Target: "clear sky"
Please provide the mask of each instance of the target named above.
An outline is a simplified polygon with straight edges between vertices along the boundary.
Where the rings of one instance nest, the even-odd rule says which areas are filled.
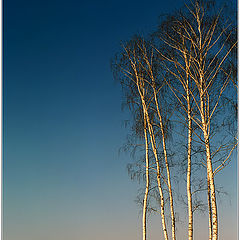
[[[137,184],[132,182],[127,175],[126,164],[131,161],[128,155],[118,155],[118,150],[124,142],[127,132],[121,123],[129,117],[121,111],[121,87],[114,82],[110,66],[110,60],[119,49],[121,40],[128,40],[135,32],[148,32],[156,26],[159,15],[172,10],[182,5],[182,1],[170,0],[166,1],[160,0],[83,1],[41,0],[5,0],[3,5],[4,15],[4,46],[3,53],[4,61],[3,84],[4,112],[3,119],[4,127],[3,196],[3,240],[114,240],[136,240],[140,238],[141,215],[137,206],[134,202],[137,191]],[[221,224],[225,226],[222,239],[234,239],[236,235],[237,218],[236,207],[236,157],[232,165],[217,178],[223,185],[230,186],[229,193],[231,199],[222,201],[222,213],[225,217]],[[159,223],[154,222],[151,234],[152,240],[159,239],[158,234]],[[201,228],[202,233],[207,235],[207,229]],[[233,236],[229,238],[231,229],[235,230]],[[201,226],[206,226],[200,221]]]

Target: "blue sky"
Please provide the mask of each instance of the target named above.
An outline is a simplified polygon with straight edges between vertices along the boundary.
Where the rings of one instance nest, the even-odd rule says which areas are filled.
[[[109,61],[120,48],[120,41],[129,39],[136,32],[147,32],[154,28],[161,13],[169,12],[182,5],[182,1],[143,0],[103,1],[61,1],[30,1],[5,0],[3,8],[4,12],[3,85],[4,112],[3,119],[4,128],[3,195],[3,240],[78,240],[139,239],[141,219],[137,206],[134,202],[137,191],[137,184],[130,181],[126,169],[126,164],[131,161],[128,155],[118,155],[118,151],[124,142],[127,132],[122,123],[129,116],[121,111],[121,88],[113,79]],[[230,192],[233,196],[230,208],[227,201],[223,201],[223,212],[236,213],[236,161],[226,172],[223,177],[219,176],[219,181],[226,185],[225,178],[231,185]],[[158,238],[158,224],[154,223],[150,233],[153,240]],[[228,222],[236,231],[235,219],[232,214],[228,214]]]

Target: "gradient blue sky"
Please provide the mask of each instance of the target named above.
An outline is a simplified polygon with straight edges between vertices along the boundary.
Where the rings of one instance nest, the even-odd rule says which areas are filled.
[[[160,0],[85,1],[5,0],[3,8],[4,12],[4,64],[3,71],[4,122],[3,201],[3,240],[111,240],[125,239],[137,240],[141,235],[140,227],[141,219],[137,206],[134,202],[137,191],[137,184],[130,181],[125,166],[130,160],[128,155],[118,156],[118,150],[124,142],[127,132],[121,124],[128,116],[121,111],[121,87],[114,82],[110,67],[110,60],[119,48],[120,41],[129,39],[135,32],[147,32],[156,26],[159,14],[168,12],[182,5],[182,1],[170,0],[166,1]],[[226,239],[235,239],[237,226],[236,199],[236,161],[217,179],[225,186],[230,186],[229,193],[232,199],[230,205],[228,199],[222,202],[222,214],[226,216],[222,223],[225,227],[222,236]],[[150,235],[152,240],[158,239],[158,223],[154,222]],[[200,221],[201,233],[206,235],[204,222]],[[233,235],[229,238],[229,231],[234,229]]]

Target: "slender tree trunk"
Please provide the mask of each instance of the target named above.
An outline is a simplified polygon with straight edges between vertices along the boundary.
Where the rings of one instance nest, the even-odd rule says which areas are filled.
[[[141,100],[142,105],[143,109],[143,113],[146,117],[148,127],[152,148],[154,155],[157,168],[157,180],[158,188],[160,196],[161,206],[161,211],[162,227],[165,240],[168,240],[168,236],[167,231],[165,218],[164,201],[164,197],[161,184],[160,172],[160,168],[159,161],[158,157],[156,144],[155,137],[152,125],[148,114],[148,109],[145,100],[145,94],[144,96],[145,91],[144,86],[144,82],[139,76],[134,62],[132,61],[131,60],[131,64],[135,74],[136,78],[136,83]]]
[[[148,114],[146,112],[146,115],[149,131],[151,143],[155,159],[157,168],[157,180],[158,188],[160,196],[161,207],[161,211],[162,227],[165,240],[168,240],[168,235],[166,225],[165,216],[164,201],[164,197],[161,184],[160,172],[160,168],[158,156],[156,146],[155,136],[153,130]]]
[[[190,99],[189,80],[189,69],[191,60],[187,57],[186,51],[184,51],[185,66],[186,78],[186,91],[187,109],[188,129],[188,144],[187,163],[187,188],[188,208],[188,240],[192,240],[193,238],[193,217],[192,202],[191,183],[191,164],[192,166],[191,160],[192,140],[192,127],[191,110]],[[184,38],[182,39],[183,43],[183,46],[186,47]]]
[[[172,239],[174,240],[176,239],[175,232],[175,216],[173,203],[172,186],[171,187],[170,172],[168,162],[167,155],[165,139],[165,136],[163,128],[163,124],[160,124],[162,133],[162,138],[163,146],[165,161],[166,168],[168,180],[169,195],[170,203],[170,207],[172,223]]]
[[[205,144],[206,151],[207,167],[207,175],[209,183],[211,198],[210,197],[211,201],[212,221],[212,240],[217,240],[218,238],[218,226],[217,211],[217,207],[215,189],[214,177],[213,173],[211,155],[210,146],[208,129],[204,113],[204,101],[202,87],[200,90],[200,98],[201,116],[203,132]]]
[[[160,127],[162,136],[162,141],[164,156],[166,168],[167,174],[168,185],[170,204],[170,208],[172,224],[171,223],[172,229],[172,239],[174,240],[176,239],[175,230],[175,217],[173,199],[171,182],[170,171],[168,161],[166,146],[164,129],[163,124],[162,118],[159,107],[157,97],[155,86],[153,87],[155,102],[157,109],[158,114],[160,123]]]
[[[172,187],[171,182],[170,171],[168,161],[166,146],[166,139],[163,124],[162,116],[160,111],[159,106],[157,95],[155,82],[155,78],[154,78],[151,65],[149,61],[147,59],[147,64],[148,64],[151,76],[152,82],[152,87],[154,95],[155,104],[156,106],[160,124],[160,128],[162,136],[162,143],[164,155],[165,163],[167,174],[168,188],[170,203],[171,220],[172,224],[171,223],[172,233],[172,239],[175,240],[176,240],[175,227],[175,217],[173,200]]]
[[[149,189],[149,165],[148,148],[148,144],[147,127],[146,120],[146,116],[144,113],[144,130],[145,144],[145,148],[146,160],[145,158],[146,166],[146,171],[145,169],[146,177],[146,183],[144,199],[143,203],[143,207],[142,224],[142,239],[145,240],[147,239],[147,226],[146,222],[147,218],[146,219],[147,209],[147,205]]]
[[[212,166],[210,151],[210,147],[208,135],[204,134],[206,136],[205,139],[206,148],[207,164],[207,172],[209,180],[210,191],[211,195],[211,202],[212,220],[212,240],[217,240],[218,238],[218,226],[217,211],[217,207],[215,191],[215,186],[213,173]]]
[[[146,116],[147,123],[150,137],[151,144],[155,159],[157,168],[157,181],[160,198],[161,206],[161,210],[162,228],[165,240],[168,240],[168,235],[166,225],[165,215],[164,202],[164,197],[161,184],[160,169],[159,161],[157,151],[155,137],[148,113],[144,98],[141,96],[144,113]],[[140,93],[141,95],[141,92]]]
[[[207,167],[207,175],[210,187],[211,196],[211,200],[212,222],[212,240],[217,240],[218,238],[218,226],[217,211],[217,207],[215,191],[214,175],[213,174],[211,155],[209,138],[208,125],[208,123],[210,127],[210,122],[209,113],[207,109],[209,108],[209,102],[203,100],[206,100],[204,96],[207,93],[203,90],[207,90],[204,85],[205,85],[204,78],[204,71],[205,73],[204,66],[203,56],[202,35],[202,25],[200,13],[200,8],[197,2],[196,3],[196,18],[198,26],[199,38],[199,76],[200,84],[198,85],[200,100],[200,113],[201,117],[202,127],[204,138],[206,151]]]
[[[209,180],[207,180],[208,194],[208,199],[209,215],[209,240],[212,240],[212,217],[211,202],[211,196],[210,185]]]
[[[187,174],[187,188],[188,206],[188,239],[191,240],[193,239],[193,219],[192,202],[191,183],[191,154],[192,136],[192,125],[190,113],[190,105],[189,94],[188,96],[188,135],[188,151]]]

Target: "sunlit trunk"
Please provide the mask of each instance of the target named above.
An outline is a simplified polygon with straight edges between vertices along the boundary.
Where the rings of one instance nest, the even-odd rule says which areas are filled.
[[[168,186],[170,205],[171,219],[172,225],[171,223],[172,229],[172,239],[174,240],[176,239],[175,230],[175,217],[173,201],[172,189],[171,182],[170,171],[168,161],[166,146],[165,135],[162,118],[159,107],[157,97],[155,86],[153,87],[155,102],[157,109],[158,114],[160,123],[160,127],[162,136],[162,141],[164,156],[166,169],[167,175]]]
[[[192,126],[191,111],[190,98],[189,79],[189,69],[191,61],[190,58],[188,61],[188,57],[185,50],[184,53],[185,64],[186,80],[186,88],[185,86],[186,91],[187,111],[188,131],[188,143],[187,162],[187,185],[188,215],[188,240],[192,240],[193,238],[193,217],[192,202],[191,183],[191,169],[192,165],[191,161],[192,143]],[[186,49],[185,42],[183,37],[183,45],[186,51]]]
[[[193,219],[192,202],[191,183],[191,154],[192,136],[192,125],[190,113],[190,106],[189,106],[188,107],[188,147],[187,166],[187,188],[188,206],[188,239],[191,240],[193,239]],[[188,101],[189,101],[189,95],[188,97]],[[188,102],[188,105],[190,104]]]
[[[168,236],[167,232],[165,216],[164,203],[164,197],[162,188],[161,184],[159,159],[158,158],[156,143],[155,137],[153,129],[148,112],[147,103],[146,105],[145,98],[145,89],[144,80],[140,78],[137,71],[135,63],[130,59],[131,63],[136,79],[136,83],[140,97],[142,106],[143,108],[143,114],[145,115],[149,133],[152,149],[155,159],[157,170],[157,183],[160,197],[161,207],[162,228],[165,240],[168,240]]]
[[[208,204],[209,210],[208,208],[209,220],[209,240],[212,240],[212,217],[211,202],[211,192],[210,187],[209,180],[207,180],[208,190],[207,195],[208,193]]]
[[[147,212],[147,205],[149,189],[149,165],[148,148],[148,139],[147,130],[146,117],[144,113],[144,129],[145,147],[145,151],[146,157],[145,155],[146,171],[145,169],[146,177],[146,181],[145,192],[143,204],[143,208],[142,223],[142,239],[145,240],[147,239],[147,223],[146,225],[147,216],[146,218]]]
[[[160,198],[161,207],[161,211],[162,227],[163,232],[165,240],[168,240],[168,235],[166,225],[165,215],[164,202],[164,197],[162,188],[161,183],[160,167],[159,162],[156,145],[155,137],[148,113],[147,114],[147,109],[144,101],[143,103],[146,113],[146,117],[148,125],[149,132],[152,148],[156,163],[157,169],[157,181]]]
[[[213,173],[212,166],[210,151],[210,147],[208,135],[205,139],[206,148],[207,164],[207,172],[209,180],[210,189],[211,197],[211,202],[212,220],[212,240],[217,240],[218,238],[218,226],[217,211],[217,207],[215,191],[215,186]]]
[[[218,238],[218,226],[217,211],[217,207],[215,189],[214,177],[213,173],[211,155],[209,138],[208,127],[206,122],[206,118],[204,114],[204,102],[203,91],[201,87],[200,89],[200,103],[202,127],[204,137],[206,153],[207,167],[207,177],[209,182],[210,194],[211,205],[212,219],[212,233],[211,231],[212,236],[212,240],[217,240]],[[202,80],[201,79],[201,84],[202,82]]]

